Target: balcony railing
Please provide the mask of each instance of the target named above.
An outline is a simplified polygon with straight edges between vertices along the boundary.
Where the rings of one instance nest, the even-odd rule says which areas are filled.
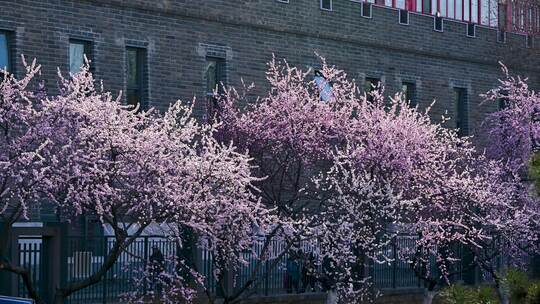
[[[396,8],[427,15],[441,16],[441,17],[485,26],[509,32],[529,34],[536,34],[540,33],[540,0],[364,0],[375,5],[380,6]]]

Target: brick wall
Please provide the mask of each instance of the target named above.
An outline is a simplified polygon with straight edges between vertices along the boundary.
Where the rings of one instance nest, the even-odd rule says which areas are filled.
[[[326,299],[326,293],[316,293],[314,294],[293,294],[258,297],[241,301],[240,304],[318,304],[324,304]],[[381,296],[376,299],[375,304],[422,304],[423,290],[419,289],[398,289],[396,290],[388,290],[383,292]],[[206,304],[207,302],[204,298],[200,298],[197,304]],[[441,300],[436,298],[433,303],[437,304],[442,303]]]
[[[64,0],[0,0],[0,29],[11,32],[17,74],[22,74],[20,54],[37,59],[43,66],[42,77],[48,81],[48,90],[55,92],[57,67],[66,74],[68,67],[68,39],[81,39],[91,41],[93,68],[98,79],[103,79],[106,89],[116,92],[125,89],[125,46],[146,47],[148,58],[148,99],[150,105],[161,109],[178,99],[191,101],[194,96],[203,101],[206,92],[204,74],[206,55],[223,56],[227,62],[227,77],[229,84],[238,86],[242,78],[247,82],[256,82],[258,93],[264,93],[266,86],[264,75],[266,64],[274,54],[279,58],[287,58],[290,63],[306,68],[318,66],[317,53],[327,58],[329,62],[347,71],[349,76],[362,83],[365,77],[380,77],[389,93],[400,89],[402,81],[415,82],[418,104],[424,108],[437,98],[432,114],[437,119],[446,111],[453,115],[452,92],[454,85],[468,89],[471,127],[477,127],[485,113],[496,109],[495,105],[482,104],[479,95],[495,85],[500,74],[497,61],[503,60],[512,70],[530,78],[533,85],[540,86],[540,42],[536,41],[533,48],[526,48],[525,36],[508,34],[506,43],[497,43],[497,31],[483,27],[477,28],[477,38],[466,38],[466,24],[445,20],[443,33],[433,31],[433,17],[416,14],[410,14],[410,25],[398,25],[398,10],[374,7],[372,18],[361,18],[360,4],[349,0],[334,0],[333,12],[319,10],[319,0],[290,0],[289,5],[272,0]],[[196,114],[200,116],[205,112],[201,102],[196,108]],[[317,303],[306,300],[297,299],[296,303]],[[387,295],[388,303],[405,303],[391,301],[393,295]]]
[[[43,66],[43,77],[48,80],[49,90],[55,91],[55,70],[68,71],[68,39],[83,39],[92,41],[92,56],[96,77],[104,80],[107,89],[117,92],[125,88],[125,46],[138,46],[146,48],[148,56],[148,97],[150,105],[163,109],[176,99],[191,100],[195,96],[202,100],[206,91],[204,75],[206,55],[218,53],[227,59],[227,76],[229,84],[238,85],[241,79],[258,84],[258,93],[264,92],[266,82],[264,78],[265,64],[274,53],[278,58],[287,58],[291,63],[302,67],[317,66],[316,52],[347,71],[351,77],[362,83],[365,77],[381,78],[389,93],[399,89],[402,81],[415,81],[417,98],[421,107],[428,106],[434,99],[438,100],[433,110],[434,117],[438,118],[446,111],[453,115],[452,90],[454,86],[467,87],[469,98],[471,128],[477,126],[484,113],[495,109],[495,105],[481,105],[478,95],[496,84],[496,79],[500,75],[497,62],[502,59],[514,70],[531,78],[532,83],[539,84],[539,42],[531,49],[526,48],[525,36],[508,34],[507,43],[498,43],[496,30],[481,27],[477,28],[477,38],[466,38],[466,24],[445,20],[443,33],[433,31],[433,17],[410,13],[410,25],[398,25],[398,10],[374,7],[372,19],[360,17],[360,3],[348,0],[334,0],[333,11],[320,11],[318,0],[291,0],[288,5],[274,0],[247,0],[237,1],[215,0],[142,0],[132,1],[110,0],[59,0],[41,1],[19,0],[15,1],[1,1],[0,28],[12,32],[16,54],[38,59]],[[196,115],[203,115],[202,103],[196,109]],[[17,56],[16,63],[20,75],[20,60]]]

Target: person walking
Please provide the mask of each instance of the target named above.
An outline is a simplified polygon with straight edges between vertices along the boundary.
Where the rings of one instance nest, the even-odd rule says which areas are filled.
[[[150,257],[150,267],[152,282],[151,290],[159,294],[162,292],[162,283],[160,278],[165,269],[164,265],[165,261],[163,254],[157,245],[152,246],[152,253]]]
[[[300,276],[300,272],[297,254],[293,253],[292,253],[287,260],[286,270],[287,272],[287,292],[290,293],[294,292],[298,293],[299,291]]]

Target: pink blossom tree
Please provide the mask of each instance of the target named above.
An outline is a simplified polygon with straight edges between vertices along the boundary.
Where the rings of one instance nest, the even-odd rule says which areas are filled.
[[[61,164],[63,171],[57,184],[65,190],[57,202],[62,209],[73,210],[76,214],[95,213],[114,230],[116,243],[101,269],[83,282],[74,283],[59,292],[63,297],[87,284],[96,282],[125,248],[151,223],[167,223],[175,228],[170,230],[181,244],[182,229],[192,229],[204,242],[205,249],[209,251],[220,270],[237,267],[240,258],[239,253],[250,248],[258,231],[264,232],[273,218],[259,203],[252,190],[255,178],[251,176],[251,165],[248,157],[235,151],[234,146],[221,144],[214,139],[215,125],[201,125],[191,115],[191,108],[176,102],[163,116],[126,109],[106,93],[93,94],[92,77],[84,70],[77,77],[64,82],[65,93],[56,100],[63,108],[75,113],[74,123],[85,122],[77,129],[76,142],[69,143],[69,149],[74,149],[67,160],[68,166]],[[187,278],[171,273],[176,279],[168,281],[166,292],[155,294],[162,301],[174,303],[183,298],[190,302],[195,294],[193,285],[186,285]],[[136,227],[136,232],[128,235],[129,227]],[[177,265],[183,264],[182,257],[178,257]],[[223,274],[219,271],[215,273],[218,278]],[[187,269],[191,272],[197,269]]]
[[[254,250],[260,234],[266,234],[271,226],[278,223],[272,212],[263,206],[256,195],[258,191],[252,184],[259,180],[251,176],[252,165],[250,158],[237,152],[233,146],[220,144],[213,138],[214,126],[208,126],[204,132],[198,132],[198,136],[202,136],[196,153],[187,158],[181,167],[189,173],[191,180],[185,182],[185,186],[189,188],[190,198],[183,205],[178,203],[169,210],[170,214],[166,220],[168,237],[178,243],[178,247],[190,246],[208,252],[214,270],[210,277],[203,277],[197,263],[189,260],[186,256],[179,256],[180,260],[175,262],[185,269],[180,272],[164,274],[169,277],[161,282],[167,291],[152,295],[164,303],[177,303],[178,299],[177,295],[188,282],[193,287],[201,287],[211,303],[215,303],[216,297],[207,282],[217,281],[217,290],[220,295],[227,295],[228,289],[226,285],[229,273],[233,273],[245,263],[244,254],[250,252],[257,254]],[[135,302],[148,299],[149,295],[136,293],[129,298]],[[224,298],[226,304],[231,299]],[[187,255],[194,253],[188,251]]]
[[[500,159],[508,162],[511,167],[520,170],[527,170],[530,159],[540,140],[540,97],[536,91],[530,89],[527,83],[527,79],[512,76],[504,65],[501,67],[506,78],[499,80],[500,85],[483,95],[486,101],[485,102],[495,103],[499,106],[499,110],[488,116],[484,122],[489,140],[486,146],[488,156],[493,159]]]
[[[2,80],[0,84],[0,216],[2,223],[2,234],[0,238],[0,269],[15,273],[21,276],[32,298],[39,299],[38,294],[32,284],[29,271],[14,264],[8,259],[11,241],[11,232],[13,223],[21,219],[27,219],[32,211],[38,209],[43,199],[42,193],[46,193],[49,186],[47,182],[50,172],[47,160],[52,154],[52,146],[49,138],[51,134],[42,126],[47,117],[44,112],[39,110],[45,105],[39,99],[32,88],[31,81],[39,72],[40,67],[34,62],[26,66],[26,76],[19,80],[12,75],[2,70]]]
[[[457,265],[459,258],[454,250],[455,246],[474,244],[487,236],[477,226],[484,220],[472,210],[479,208],[489,208],[496,200],[490,197],[491,180],[477,172],[474,165],[478,159],[474,148],[467,138],[459,138],[454,130],[446,129],[442,124],[433,122],[429,116],[429,109],[423,112],[409,106],[399,93],[386,102],[381,91],[372,91],[369,101],[365,96],[360,96],[354,118],[350,120],[346,146],[334,153],[333,167],[318,182],[322,190],[334,194],[323,203],[325,211],[321,213],[324,233],[323,244],[339,269],[350,269],[341,273],[342,288],[339,298],[342,302],[349,302],[359,298],[354,291],[355,281],[366,277],[366,259],[358,259],[357,252],[362,252],[370,262],[383,263],[391,259],[382,251],[383,247],[400,234],[416,236],[413,247],[401,248],[399,257],[408,261],[418,277],[426,283],[427,289],[425,302],[430,303],[438,288],[448,282],[449,278],[458,273]],[[355,263],[362,266],[354,273]],[[337,235],[330,231],[341,231]]]
[[[172,105],[166,113],[141,112],[121,104],[121,99],[94,87],[94,81],[86,65],[79,73],[69,78],[60,77],[60,95],[37,98],[26,90],[27,85],[40,68],[32,64],[25,79],[19,81],[10,75],[2,82],[2,126],[6,134],[1,140],[14,149],[2,150],[2,217],[9,220],[8,226],[24,217],[29,206],[44,200],[56,204],[59,216],[68,221],[80,215],[94,215],[113,229],[114,242],[99,269],[86,278],[57,287],[54,301],[60,304],[73,293],[99,282],[120,256],[150,224],[166,224],[191,228],[204,237],[211,252],[216,252],[216,259],[231,265],[237,263],[235,252],[247,248],[256,230],[263,231],[271,220],[250,189],[255,178],[251,176],[251,165],[248,157],[235,151],[233,146],[220,144],[212,137],[216,126],[199,124],[191,115],[191,108],[179,102]],[[160,275],[168,276],[166,293],[149,296],[159,297],[166,302],[191,301],[196,293],[195,287],[177,272],[185,262],[180,257],[174,261],[179,266],[172,273]],[[28,272],[2,259],[2,268],[26,277]],[[32,297],[39,300],[30,280],[25,280]],[[195,273],[187,264],[188,271]]]
[[[332,82],[332,92],[326,92],[323,99],[318,83],[312,78],[312,71],[303,71],[291,66],[285,61],[279,62],[274,59],[268,65],[267,78],[270,88],[267,95],[250,100],[249,93],[253,86],[244,86],[240,92],[233,88],[226,88],[223,95],[218,97],[220,106],[219,119],[221,126],[219,137],[225,142],[232,142],[242,151],[248,151],[255,165],[255,175],[261,179],[255,184],[260,191],[261,203],[269,209],[273,210],[278,220],[269,233],[264,236],[257,262],[246,283],[236,287],[236,291],[227,297],[231,299],[249,296],[250,290],[263,282],[259,270],[268,261],[267,271],[280,266],[281,258],[289,252],[301,249],[301,243],[314,241],[311,229],[317,219],[311,215],[319,213],[320,194],[311,178],[328,168],[334,148],[345,139],[344,133],[354,110],[353,102],[356,89],[355,84],[348,81],[344,72],[328,66],[324,61],[320,73]],[[285,245],[276,252],[275,241],[281,242]]]
[[[474,246],[470,245],[466,247],[472,254],[475,263],[489,279],[493,281],[501,303],[505,304],[509,303],[509,297],[505,280],[505,272],[510,265],[520,268],[526,268],[527,259],[538,252],[538,222],[539,218],[538,207],[538,200],[530,195],[530,186],[523,182],[518,174],[510,175],[508,170],[497,161],[497,166],[489,166],[486,174],[496,178],[500,182],[489,189],[496,200],[490,208],[476,209],[477,215],[485,220],[478,227],[484,230],[488,236],[477,241]]]
[[[84,280],[73,282],[58,288],[56,295],[58,303],[74,292],[98,282],[115,262],[123,251],[139,236],[148,225],[165,220],[173,206],[184,206],[192,193],[187,188],[190,174],[183,166],[194,151],[190,145],[199,130],[194,121],[187,119],[186,109],[179,106],[173,107],[165,118],[152,117],[152,113],[137,112],[122,105],[119,98],[115,99],[108,93],[96,92],[91,75],[84,71],[69,79],[62,79],[62,94],[51,98],[51,104],[64,113],[67,134],[58,138],[58,144],[67,151],[62,159],[52,159],[57,173],[52,181],[56,191],[54,199],[62,216],[68,219],[81,215],[96,214],[103,223],[109,224],[114,232],[115,241],[100,269]],[[184,214],[189,217],[189,209],[184,209]],[[172,130],[174,125],[180,126],[178,130]]]
[[[540,123],[538,119],[540,107],[540,98],[537,93],[529,88],[527,80],[512,76],[503,64],[502,69],[505,77],[500,81],[500,85],[483,95],[485,102],[498,104],[499,110],[489,115],[483,123],[488,137],[485,147],[489,159],[500,164],[497,169],[491,168],[487,173],[498,179],[500,187],[493,190],[494,195],[505,190],[508,203],[500,208],[494,208],[484,215],[493,235],[473,251],[476,260],[481,269],[492,277],[496,285],[501,303],[509,303],[508,296],[505,291],[500,260],[504,259],[517,267],[523,267],[524,257],[536,255],[539,251],[539,232],[540,206],[537,195],[532,195],[532,188],[538,182],[530,179],[535,177],[534,159],[539,137]]]
[[[401,232],[418,236],[413,248],[402,248],[400,257],[407,260],[428,288],[426,303],[431,301],[438,288],[459,272],[459,259],[454,249],[458,246],[474,246],[482,240],[491,237],[482,229],[484,220],[475,210],[486,210],[507,202],[506,192],[492,195],[498,180],[479,168],[479,164],[487,164],[467,138],[459,138],[456,132],[430,120],[429,114],[410,107],[400,94],[386,102],[380,89],[367,96],[359,92],[354,81],[348,80],[345,73],[323,62],[320,73],[331,86],[331,91],[325,90],[323,99],[318,83],[311,79],[310,73],[273,60],[266,75],[271,87],[269,94],[250,102],[244,94],[228,88],[220,101],[221,136],[249,152],[257,166],[257,177],[266,178],[258,183],[264,205],[277,210],[277,216],[295,229],[285,229],[279,224],[266,239],[266,245],[277,235],[282,235],[290,249],[300,240],[311,240],[319,246],[319,263],[323,264],[323,277],[337,292],[339,303],[362,301],[371,285],[367,267],[371,261],[382,262],[391,258],[380,254],[381,249]],[[254,272],[252,281],[241,287],[245,289],[258,280]]]
[[[430,120],[429,112],[410,107],[399,93],[386,101],[379,89],[365,96],[343,72],[322,62],[323,87],[307,72],[273,60],[267,73],[270,89],[267,95],[250,102],[247,94],[228,87],[219,98],[219,123],[202,125],[192,118],[190,107],[177,101],[166,113],[142,112],[121,104],[120,99],[96,87],[87,67],[69,79],[60,76],[60,95],[46,97],[31,93],[27,86],[40,68],[28,65],[28,74],[22,81],[9,76],[1,83],[0,126],[3,132],[0,142],[11,149],[0,150],[0,215],[10,230],[12,223],[25,217],[30,209],[45,200],[56,204],[59,215],[67,221],[81,215],[94,215],[113,229],[115,241],[99,269],[87,278],[57,287],[55,302],[60,303],[75,292],[99,282],[120,256],[149,225],[160,224],[180,248],[194,246],[209,252],[215,270],[212,276],[225,303],[232,303],[248,296],[262,282],[261,271],[280,267],[281,257],[309,241],[317,250],[318,264],[322,264],[325,273],[318,278],[336,292],[339,303],[357,303],[370,296],[369,264],[390,261],[382,249],[401,233],[415,236],[414,246],[400,249],[399,257],[405,259],[427,287],[425,303],[431,303],[438,288],[450,281],[461,269],[457,248],[468,247],[480,263],[492,265],[491,251],[485,251],[499,236],[505,240],[505,251],[530,249],[536,239],[537,203],[524,194],[527,187],[519,180],[536,137],[536,111],[529,89],[506,88],[515,104],[525,104],[490,121],[497,149],[488,149],[487,157],[476,150],[468,138],[459,138],[456,132]],[[149,264],[136,283],[139,287],[156,278],[161,284],[160,292],[128,294],[127,301],[140,303],[152,299],[165,303],[192,302],[201,284],[211,302],[216,300],[194,263],[181,254],[170,257],[173,268],[156,272]],[[236,282],[235,272],[246,263],[246,252],[257,261],[247,280],[231,289],[226,286],[229,280]],[[32,297],[39,299],[26,271],[1,258],[0,267],[23,276]],[[284,243],[280,248],[273,246],[277,241]]]

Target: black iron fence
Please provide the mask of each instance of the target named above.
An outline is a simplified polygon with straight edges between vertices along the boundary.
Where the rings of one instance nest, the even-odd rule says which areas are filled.
[[[133,291],[140,286],[134,284],[135,280],[141,277],[149,261],[153,248],[157,248],[162,254],[167,256],[176,254],[176,243],[160,236],[144,236],[138,238],[121,253],[116,262],[106,273],[103,279],[98,283],[73,294],[68,299],[67,303],[101,303],[114,302],[122,295]],[[85,279],[97,271],[102,265],[105,259],[114,245],[114,237],[83,238],[77,237],[69,237],[63,253],[65,277],[66,283]],[[167,269],[171,269],[171,265],[164,265]],[[170,263],[164,259],[165,264]]]
[[[374,284],[380,289],[421,287],[421,281],[417,277],[407,262],[399,258],[399,253],[401,249],[414,247],[415,243],[415,239],[411,237],[400,237],[393,242],[385,246],[382,250],[381,255],[389,259],[389,261],[384,263],[373,263],[373,272],[372,270]]]
[[[128,246],[120,255],[113,267],[109,269],[100,282],[73,294],[68,298],[67,303],[104,303],[117,302],[120,296],[133,291],[137,288],[148,288],[132,283],[141,276],[142,271],[148,264],[155,248],[165,256],[176,256],[178,248],[176,242],[161,236],[141,236]],[[315,273],[306,271],[305,260],[285,253],[277,259],[261,262],[250,253],[245,253],[243,257],[245,261],[236,274],[234,288],[241,288],[255,273],[259,280],[247,289],[248,293],[258,295],[281,294],[319,291]],[[97,271],[114,245],[114,237],[105,237],[92,238],[68,237],[66,242],[62,244],[62,272],[61,276],[63,283],[84,280]],[[421,282],[407,263],[399,259],[398,251],[403,248],[414,246],[414,238],[402,237],[384,247],[380,254],[390,258],[388,263],[374,263],[370,270],[375,286],[380,289],[405,288],[421,287]],[[39,291],[43,277],[44,256],[43,245],[40,238],[19,238],[19,260],[21,265],[31,270],[32,277]],[[197,253],[197,269],[206,279],[206,286],[211,293],[217,293],[211,253],[200,249]],[[306,244],[301,248],[305,258],[315,249]],[[276,241],[271,247],[277,252],[284,251],[284,245]],[[28,296],[21,279],[19,286],[19,296]],[[173,270],[174,266],[164,259],[164,268]],[[321,266],[316,266],[316,273],[322,272]],[[262,248],[255,248],[256,253]]]
[[[20,262],[20,266],[30,270],[31,277],[32,281],[36,283],[35,286],[37,292],[40,293],[43,291],[43,284],[39,284],[45,280],[41,277],[44,275],[42,259],[47,258],[44,256],[43,243],[41,237],[33,236],[19,238],[18,247],[18,257]],[[19,279],[18,292],[19,296],[24,297],[28,297],[28,293],[21,279]]]

